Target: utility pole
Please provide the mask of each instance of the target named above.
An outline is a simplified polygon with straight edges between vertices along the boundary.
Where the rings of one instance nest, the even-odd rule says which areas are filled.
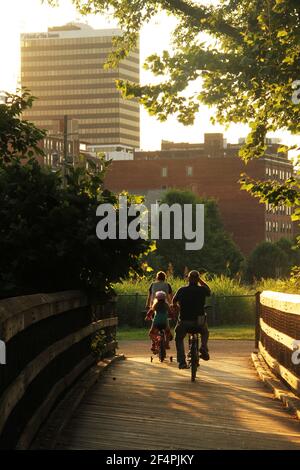
[[[64,123],[63,127],[64,137],[64,145],[63,164],[63,185],[65,188],[66,184],[66,174],[67,166],[68,146],[68,116],[66,115],[64,115]]]

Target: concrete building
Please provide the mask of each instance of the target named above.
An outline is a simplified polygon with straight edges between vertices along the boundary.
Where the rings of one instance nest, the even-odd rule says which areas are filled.
[[[48,32],[42,33],[23,34],[21,40],[21,85],[30,89],[32,94],[38,98],[35,102],[33,108],[24,113],[24,118],[33,122],[41,128],[48,129],[51,133],[55,132],[55,120],[59,119],[66,115],[71,119],[78,119],[79,139],[93,145],[140,147],[140,125],[139,104],[132,100],[123,100],[120,93],[116,88],[115,80],[121,79],[139,82],[139,50],[134,51],[115,69],[104,70],[103,65],[112,49],[112,38],[121,34],[119,29],[96,30],[84,24],[71,23],[64,26],[49,28]]]
[[[241,173],[246,173],[257,180],[272,179],[282,182],[293,174],[293,167],[286,153],[277,154],[279,145],[272,142],[268,143],[268,149],[264,158],[251,161],[246,166],[238,156],[239,144],[225,144],[221,133],[217,138],[215,133],[213,136],[206,135],[204,144],[182,144],[167,142],[162,142],[162,150],[150,152],[135,152],[134,161],[114,161],[109,168],[105,180],[106,187],[115,191],[127,190],[132,193],[144,195],[154,202],[169,188],[188,189],[201,196],[213,198],[217,200],[224,225],[244,254],[248,255],[258,243],[265,240],[274,242],[282,237],[292,238],[296,235],[294,225],[291,221],[291,208],[285,206],[275,210],[268,205],[261,204],[245,191],[241,191],[239,181]]]
[[[96,155],[103,154],[106,161],[113,160],[133,160],[134,156],[134,151],[132,147],[124,146],[112,146],[106,145],[108,146],[98,145],[88,145],[87,149],[91,152],[95,153]]]

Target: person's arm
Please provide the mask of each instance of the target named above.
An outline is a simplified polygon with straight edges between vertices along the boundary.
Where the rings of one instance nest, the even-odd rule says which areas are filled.
[[[153,318],[154,313],[153,309],[150,308],[147,312],[145,319],[146,320],[152,320]]]
[[[177,316],[178,316],[179,310],[179,305],[180,289],[179,289],[174,296],[172,300],[172,304],[171,307],[173,312],[174,318]]]
[[[168,289],[167,300],[170,305],[172,302],[172,289],[170,284],[168,282]]]
[[[175,319],[174,310],[172,306],[168,304],[167,303],[168,318],[172,319],[173,320]]]
[[[210,296],[211,295],[211,291],[208,285],[200,278],[199,282],[201,286],[205,288],[206,292],[206,296]]]
[[[151,284],[149,288],[148,295],[146,303],[146,309],[149,309],[151,305],[152,289],[152,285],[154,284]]]

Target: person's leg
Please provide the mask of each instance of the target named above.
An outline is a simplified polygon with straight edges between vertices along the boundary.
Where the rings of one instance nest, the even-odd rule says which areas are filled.
[[[177,354],[177,362],[179,363],[179,367],[185,365],[186,363],[185,351],[184,346],[184,339],[186,335],[186,330],[182,322],[178,322],[176,326],[175,331],[175,339]]]
[[[152,342],[151,347],[151,349],[154,353],[156,349],[156,343],[155,338],[156,338],[158,333],[158,329],[154,326],[152,324],[152,326],[149,332],[149,336]]]
[[[172,339],[172,336],[170,328],[167,326],[166,325],[165,332],[166,348],[166,349],[170,349],[169,343]]]
[[[208,345],[209,332],[208,327],[206,322],[201,328],[200,332],[201,338],[201,344],[200,351],[202,359],[207,360],[209,360]]]

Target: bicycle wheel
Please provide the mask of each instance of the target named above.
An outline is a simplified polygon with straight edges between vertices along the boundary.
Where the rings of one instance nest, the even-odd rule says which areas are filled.
[[[159,350],[159,358],[160,362],[163,362],[166,357],[166,355],[165,340],[164,335],[161,335],[160,339]]]
[[[196,376],[197,372],[199,357],[198,359],[198,354],[197,341],[193,340],[193,341],[191,345],[191,381],[195,381]]]

